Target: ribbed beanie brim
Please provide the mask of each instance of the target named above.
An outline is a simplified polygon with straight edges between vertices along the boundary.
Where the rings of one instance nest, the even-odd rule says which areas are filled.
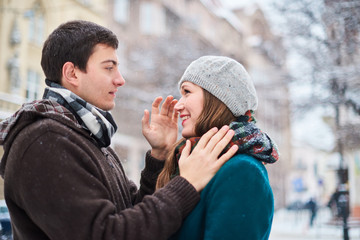
[[[220,56],[203,56],[191,63],[185,71],[179,82],[179,88],[184,81],[191,82],[201,87],[209,92],[216,97],[226,105],[234,115],[236,117],[243,115],[249,110],[257,110],[258,101],[256,91],[253,83],[249,75],[243,66],[238,62],[231,58]]]

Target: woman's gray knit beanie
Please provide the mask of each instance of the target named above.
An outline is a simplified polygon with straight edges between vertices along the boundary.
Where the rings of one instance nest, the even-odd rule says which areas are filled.
[[[256,91],[252,81],[249,75],[243,66],[238,62],[231,58],[220,56],[203,56],[191,63],[185,71],[179,82],[179,88],[184,81],[191,82],[205,89],[224,103],[236,117],[243,115],[249,110],[257,110],[258,101]]]

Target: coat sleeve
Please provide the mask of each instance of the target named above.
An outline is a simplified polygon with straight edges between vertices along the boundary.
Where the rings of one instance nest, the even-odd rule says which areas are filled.
[[[138,196],[143,197],[141,196],[149,195],[154,193],[157,179],[159,174],[163,168],[164,166],[165,161],[161,161],[152,157],[150,153],[150,151],[149,150],[146,154],[145,163],[145,167],[141,173],[140,186]]]
[[[235,239],[254,240],[268,239],[271,227],[273,215],[273,195],[269,183],[266,171],[260,162],[246,155],[237,155],[222,167],[210,184],[207,192],[201,195],[202,198],[206,194],[206,221],[205,226],[204,239],[208,240],[212,239],[217,240],[222,239],[231,240]]]
[[[133,181],[129,179],[124,175],[124,177],[128,183],[129,189],[131,196],[131,203],[136,204],[143,200],[144,196],[154,194],[155,190],[157,178],[164,166],[165,161],[159,160],[151,156],[150,150],[146,152],[145,161],[145,168],[141,171],[140,186],[139,190],[137,186]],[[122,172],[125,172],[119,159],[116,154],[111,148],[105,149],[110,152],[115,159],[115,161],[120,167]]]
[[[7,200],[9,204],[9,209],[18,209],[12,211],[14,224],[21,226],[32,232],[43,236],[35,239],[75,239],[79,240],[104,239],[166,239],[179,228],[182,220],[191,210],[199,200],[199,195],[193,187],[184,178],[176,177],[164,188],[151,195],[145,196],[140,203],[133,205],[123,200],[131,194],[128,187],[111,190],[110,185],[114,185],[114,181],[119,181],[118,186],[122,186],[124,178],[115,178],[101,173],[99,163],[93,159],[85,149],[86,145],[81,143],[77,135],[72,132],[64,133],[63,126],[59,125],[50,127],[43,123],[39,123],[22,135],[22,141],[16,143],[11,154],[17,155],[14,161],[8,162],[5,176]],[[116,168],[111,162],[105,162],[109,169]]]

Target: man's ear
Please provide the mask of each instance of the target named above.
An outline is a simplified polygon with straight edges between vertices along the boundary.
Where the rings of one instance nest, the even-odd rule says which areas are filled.
[[[78,87],[79,83],[79,80],[76,73],[77,71],[77,70],[72,62],[67,62],[63,65],[62,72],[62,85],[66,88],[70,89]]]

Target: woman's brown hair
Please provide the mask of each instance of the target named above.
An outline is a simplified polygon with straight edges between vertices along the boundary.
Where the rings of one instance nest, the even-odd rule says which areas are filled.
[[[236,119],[235,117],[226,105],[210,93],[203,88],[204,100],[204,104],[203,109],[195,125],[195,132],[196,136],[200,137],[213,127],[217,127],[219,129],[223,126],[229,124]],[[175,173],[176,168],[175,149],[178,144],[184,140],[184,137],[177,142],[173,146],[167,158],[163,169],[160,173],[157,180],[156,189],[160,188],[166,185],[170,180],[171,175]]]

